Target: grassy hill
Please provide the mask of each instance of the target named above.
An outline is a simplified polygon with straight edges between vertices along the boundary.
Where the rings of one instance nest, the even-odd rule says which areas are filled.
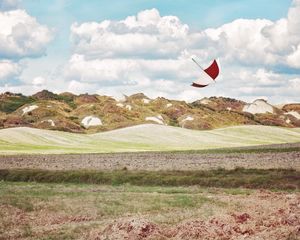
[[[201,131],[168,126],[157,125],[153,124],[145,124],[101,133],[91,134],[82,134],[29,128],[25,127],[4,129],[0,130],[0,154],[11,154],[34,153],[44,154],[57,153],[96,153],[119,152],[150,151],[197,150],[219,148],[225,148],[271,144],[300,142],[300,128],[285,128],[268,126],[248,125]]]
[[[248,103],[234,99],[222,97],[216,97],[204,98],[191,103],[183,101],[172,100],[161,97],[151,99],[142,93],[134,94],[126,97],[121,101],[108,96],[93,95],[87,94],[76,95],[71,93],[65,93],[57,94],[44,90],[31,96],[25,96],[21,94],[16,94],[8,92],[0,94],[0,128],[23,127],[31,127],[41,129],[58,130],[67,132],[82,133],[94,133],[107,131],[136,125],[154,123],[164,125],[181,127],[186,129],[205,130],[242,125],[259,125],[288,127],[292,128],[296,127],[300,127],[300,104],[295,103],[277,106],[273,106],[264,100],[260,99],[256,100],[252,103]]]

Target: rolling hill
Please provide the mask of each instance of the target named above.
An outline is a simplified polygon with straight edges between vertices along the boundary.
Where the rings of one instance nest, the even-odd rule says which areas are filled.
[[[286,128],[267,126],[252,125],[238,126],[203,131],[153,124],[144,124],[95,134],[82,134],[30,128],[24,127],[4,129],[0,130],[0,154],[10,154],[35,153],[39,154],[62,153],[96,153],[119,152],[150,151],[196,150],[206,149],[250,146],[266,144],[272,144],[300,142],[300,128]]]
[[[257,125],[276,126],[292,128],[300,127],[300,104],[297,103],[274,106],[262,99],[258,99],[251,103],[247,103],[239,100],[222,97],[216,97],[204,98],[191,103],[163,98],[159,97],[155,99],[151,99],[142,93],[134,94],[130,96],[125,96],[121,102],[109,96],[105,96],[85,94],[77,95],[70,93],[55,94],[46,90],[44,90],[31,96],[25,96],[21,94],[16,94],[8,92],[0,94],[0,128],[21,127],[28,127],[41,129],[58,130],[67,132],[82,133],[94,133],[107,131],[136,125],[153,123],[163,125],[174,126],[188,129],[205,130],[244,125]]]

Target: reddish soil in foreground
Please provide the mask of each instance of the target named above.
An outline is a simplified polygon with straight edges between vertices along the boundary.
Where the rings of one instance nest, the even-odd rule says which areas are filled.
[[[87,238],[91,239],[115,239],[130,239],[134,240],[147,239],[220,239],[224,240],[235,239],[266,239],[270,240],[293,239],[300,239],[300,194],[289,194],[285,195],[280,193],[273,193],[266,191],[261,191],[256,194],[245,197],[241,203],[245,205],[241,207],[242,212],[229,212],[225,214],[215,216],[210,219],[205,221],[198,219],[187,220],[175,226],[165,226],[156,224],[144,218],[129,218],[119,219],[110,224],[102,231],[92,230]],[[233,196],[223,196],[222,199],[228,201],[235,201]]]
[[[64,213],[51,211],[44,209],[27,212],[12,206],[0,204],[0,213],[1,217],[0,221],[5,225],[6,233],[0,237],[1,240],[14,239],[52,239],[47,237],[74,227],[82,227],[78,236],[74,239],[105,240],[121,240],[125,239],[129,240],[156,239],[165,240],[170,239],[174,240],[181,239],[187,240],[200,239],[209,239],[228,240],[235,239],[268,240],[293,240],[300,239],[300,195],[298,192],[294,193],[274,192],[263,190],[258,190],[248,195],[235,195],[220,193],[213,194],[211,198],[224,202],[224,209],[220,212],[216,212],[209,218],[201,216],[191,219],[187,219],[175,225],[158,224],[150,220],[153,216],[153,213],[138,214],[131,214],[118,218],[110,219],[102,219],[87,211],[86,215],[67,215]],[[26,237],[22,232],[26,226],[30,226],[30,237]]]

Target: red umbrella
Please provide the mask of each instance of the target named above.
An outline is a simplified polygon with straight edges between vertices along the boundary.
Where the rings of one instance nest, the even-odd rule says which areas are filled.
[[[195,87],[202,88],[207,86],[216,79],[219,74],[219,68],[218,64],[216,60],[214,60],[208,68],[204,69],[192,58],[192,59],[201,69],[202,70],[200,76],[198,80],[192,83],[192,86]]]

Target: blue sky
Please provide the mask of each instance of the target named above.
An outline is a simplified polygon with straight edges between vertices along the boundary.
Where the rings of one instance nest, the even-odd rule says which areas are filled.
[[[300,0],[188,0],[151,0],[117,1],[91,0],[87,1],[71,0],[0,0],[0,20],[4,26],[0,32],[4,37],[0,42],[0,70],[3,69],[0,79],[0,91],[17,91],[29,94],[44,88],[57,92],[70,91],[78,93],[83,92],[90,92],[115,96],[137,92],[143,92],[152,97],[162,96],[190,101],[212,95],[240,98],[247,101],[260,97],[275,102],[300,101],[298,92],[300,83],[300,31],[297,26],[300,22]],[[218,58],[222,67],[222,71],[217,85],[202,90],[190,88],[190,82],[197,78],[197,71],[190,58],[195,56],[202,65],[207,65],[214,58]]]
[[[182,21],[192,25],[197,28],[215,27],[238,18],[248,18],[252,19],[259,18],[263,18],[275,20],[285,16],[291,4],[291,0],[279,0],[275,2],[271,0],[218,0],[191,0],[187,1],[183,0],[151,0],[121,0],[117,1],[91,0],[87,1],[73,0],[24,0],[22,5],[30,14],[38,18],[41,23],[57,26],[61,19],[69,23],[73,21],[83,22],[86,21],[101,21],[105,19],[110,19],[119,20],[124,18],[129,15],[133,15],[142,10],[154,8],[158,9],[161,15],[177,15]]]

